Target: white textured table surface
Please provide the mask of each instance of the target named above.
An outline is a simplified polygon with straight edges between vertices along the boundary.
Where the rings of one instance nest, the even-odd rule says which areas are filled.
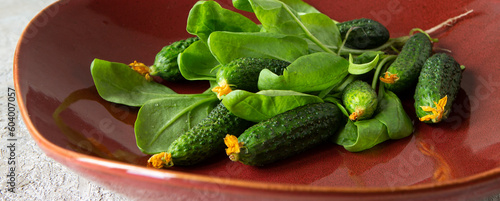
[[[81,177],[48,157],[40,150],[31,137],[21,119],[17,120],[19,125],[15,135],[17,139],[15,152],[16,156],[16,184],[15,193],[8,192],[7,186],[8,172],[8,160],[10,153],[7,147],[9,142],[7,140],[8,130],[3,127],[7,127],[7,93],[8,87],[13,87],[13,76],[12,71],[14,51],[18,40],[23,30],[34,16],[43,9],[54,2],[56,0],[1,0],[0,14],[0,79],[2,90],[0,93],[0,123],[2,128],[0,143],[1,150],[0,157],[0,200],[129,200],[119,194],[113,192]],[[492,201],[500,200],[500,195],[482,199]]]

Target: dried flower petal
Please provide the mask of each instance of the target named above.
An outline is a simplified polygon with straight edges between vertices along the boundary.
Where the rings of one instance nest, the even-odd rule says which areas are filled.
[[[169,167],[173,166],[172,158],[170,153],[162,152],[151,156],[148,160],[148,167],[158,168],[159,169],[165,167]]]
[[[135,61],[132,63],[128,65],[132,68],[132,69],[145,77],[148,81],[152,81],[153,80],[151,76],[150,75],[150,68],[143,63],[142,63]]]
[[[440,122],[442,119],[445,112],[444,106],[445,107],[447,103],[447,96],[445,96],[445,97],[439,100],[438,103],[434,102],[436,108],[430,107],[432,106],[420,106],[423,111],[427,112],[431,112],[434,114],[427,115],[418,119],[421,121],[431,121],[435,123]]]
[[[227,134],[225,138],[224,137],[224,142],[228,148],[226,149],[226,153],[228,156],[232,154],[236,154],[240,153],[240,148],[242,147],[243,143],[239,143],[238,140],[238,138],[236,136]]]
[[[228,94],[232,91],[229,84],[228,84],[226,80],[223,80],[217,84],[219,84],[219,86],[213,88],[212,91],[217,93],[217,97],[220,99],[223,95],[227,95]]]
[[[384,75],[384,77],[380,77],[380,80],[385,83],[390,84],[394,84],[397,80],[398,82],[399,78],[397,74],[393,74],[387,71]]]
[[[365,110],[357,109],[356,108],[355,112],[352,113],[349,117],[350,120],[352,121],[356,121],[359,117],[363,115],[364,111]]]

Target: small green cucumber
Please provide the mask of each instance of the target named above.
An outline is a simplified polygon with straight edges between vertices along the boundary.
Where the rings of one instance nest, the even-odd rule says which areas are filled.
[[[371,117],[374,113],[377,108],[378,103],[376,91],[366,82],[360,80],[356,80],[348,85],[344,90],[342,96],[343,103],[347,110],[350,114],[349,118],[353,121],[367,119]]]
[[[179,69],[177,61],[177,56],[181,53],[193,43],[200,39],[197,37],[193,37],[174,42],[173,43],[162,48],[157,54],[153,65],[149,67],[150,69],[150,75],[158,76],[167,81],[177,81],[184,80]]]
[[[214,155],[224,149],[224,136],[228,133],[232,133],[236,135],[241,134],[244,130],[253,125],[253,123],[240,118],[234,115],[220,102],[209,114],[206,118],[178,138],[168,147],[167,151],[154,155],[148,160],[148,164],[156,168],[169,167],[174,165],[179,166],[193,165],[202,161]]]
[[[414,106],[419,120],[428,123],[437,123],[447,118],[450,112],[453,103],[460,88],[460,83],[462,74],[462,68],[452,56],[444,53],[437,53],[427,59],[421,71],[414,96],[415,101]]]
[[[351,28],[353,29],[349,34],[347,39],[345,43],[345,46],[356,49],[369,49],[378,47],[382,45],[388,41],[390,37],[390,34],[386,27],[380,23],[374,20],[365,18],[356,19],[339,23],[337,25],[341,34],[342,39],[344,39]]]
[[[220,65],[216,78],[219,84],[219,85],[228,84],[231,88],[245,90],[251,92],[255,92],[259,91],[257,84],[259,75],[262,69],[269,69],[274,73],[278,75],[282,75],[285,68],[290,64],[289,62],[275,59],[265,58],[254,58],[246,57],[234,60],[229,63],[224,65]]]
[[[395,61],[390,65],[385,73],[384,77],[381,77],[380,80],[384,83],[384,87],[389,90],[395,93],[401,93],[405,91],[411,90],[412,92],[416,84],[421,70],[423,65],[427,58],[431,55],[432,51],[432,44],[429,38],[426,34],[422,33],[417,33],[412,36],[409,39],[403,47],[401,51]]]
[[[262,166],[276,161],[281,160],[303,151],[325,141],[332,136],[336,134],[336,131],[343,125],[345,117],[337,106],[331,103],[315,103],[299,107],[277,115],[267,120],[262,121],[255,125],[249,128],[237,138],[228,134],[224,140],[227,146],[226,153],[232,161],[238,161],[244,164],[256,166]]]

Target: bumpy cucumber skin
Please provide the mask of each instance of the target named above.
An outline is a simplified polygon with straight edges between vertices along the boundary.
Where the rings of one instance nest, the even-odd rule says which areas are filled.
[[[248,165],[261,166],[289,157],[305,150],[325,141],[330,137],[333,136],[344,121],[344,116],[336,105],[329,103],[317,103],[310,104],[293,109],[261,122],[247,129],[238,139],[239,142],[243,142],[243,147],[238,155],[238,161]]]
[[[177,60],[179,53],[181,53],[193,43],[200,39],[197,37],[192,37],[184,40],[177,41],[169,45],[162,48],[157,54],[155,58],[154,64],[150,67],[151,71],[150,75],[158,76],[165,80],[170,81],[179,81],[184,79],[179,69],[178,65]]]
[[[225,144],[224,143],[224,137],[229,133],[237,136],[243,132],[246,128],[250,127],[253,123],[240,118],[234,115],[220,102],[210,113],[206,118],[175,140],[168,148],[167,153],[170,153],[172,157],[172,161],[175,166],[184,166],[196,164],[218,153],[224,153]]]
[[[360,18],[362,19],[357,19],[343,22],[336,24],[341,34],[342,39],[344,39],[348,31],[352,27],[356,27],[350,33],[346,41],[345,46],[356,49],[369,49],[378,47],[382,45],[388,41],[390,37],[390,34],[386,27],[380,23],[374,20],[365,18]]]
[[[343,93],[342,98],[344,105],[351,115],[358,108],[364,111],[362,115],[358,116],[357,120],[367,119],[371,117],[374,113],[377,108],[378,103],[377,99],[377,95],[375,91],[369,84],[360,80],[358,80],[351,83],[344,89]]]
[[[225,65],[221,65],[217,75],[217,79],[219,84],[224,78],[228,84],[233,88],[254,92],[259,91],[257,83],[260,71],[264,69],[268,69],[274,73],[278,75],[282,75],[284,70],[290,63],[285,61],[275,59],[265,58],[254,58],[246,57],[237,59]]]
[[[437,53],[430,57],[425,63],[421,71],[416,88],[415,95],[414,94],[416,114],[419,118],[433,113],[423,111],[420,106],[427,106],[436,107],[434,103],[447,96],[447,103],[444,108],[445,112],[442,120],[445,120],[448,116],[451,110],[452,105],[460,88],[460,84],[462,75],[462,70],[458,62],[451,56],[444,53]],[[436,123],[438,122],[426,121],[426,123]]]
[[[430,56],[432,52],[432,44],[429,39],[425,34],[421,33],[417,33],[410,37],[410,38],[403,47],[402,50],[396,59],[388,68],[386,72],[390,72],[392,74],[397,74],[399,80],[392,84],[384,83],[384,87],[389,90],[395,93],[401,93],[408,90],[413,90],[418,80],[419,75],[421,70],[424,63]]]

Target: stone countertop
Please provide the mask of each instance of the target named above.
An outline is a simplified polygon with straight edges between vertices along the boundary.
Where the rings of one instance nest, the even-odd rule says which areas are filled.
[[[17,115],[18,129],[16,133],[17,140],[15,153],[17,158],[16,171],[16,192],[12,193],[7,191],[8,157],[10,153],[7,149],[8,143],[6,139],[8,134],[7,129],[2,129],[1,133],[0,144],[1,149],[0,156],[0,200],[129,200],[129,199],[105,188],[76,174],[47,156],[39,148],[31,137],[19,114]],[[4,128],[7,124],[7,93],[8,87],[14,88],[12,70],[14,54],[17,42],[22,32],[33,17],[43,9],[56,1],[54,0],[2,0],[0,23],[0,46],[0,81],[4,91],[0,96],[0,112],[1,110],[0,122]],[[500,200],[500,195],[496,195],[491,197],[482,199],[482,201],[496,201]]]

